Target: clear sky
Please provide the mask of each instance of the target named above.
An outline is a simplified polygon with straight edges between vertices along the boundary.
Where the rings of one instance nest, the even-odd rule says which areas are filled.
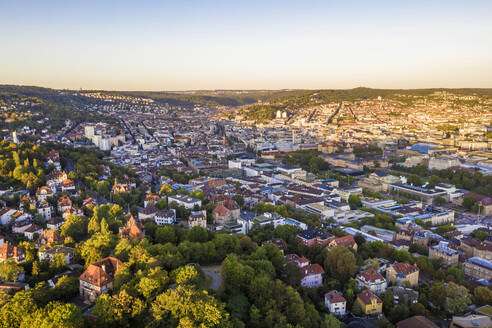
[[[54,88],[132,90],[239,89],[318,88],[350,88],[360,86],[379,88],[456,87],[492,87],[492,1],[454,0],[439,1],[401,0],[379,1],[306,1],[270,1],[266,0],[192,1],[105,0],[91,1],[59,0],[0,0],[0,83],[46,86]]]

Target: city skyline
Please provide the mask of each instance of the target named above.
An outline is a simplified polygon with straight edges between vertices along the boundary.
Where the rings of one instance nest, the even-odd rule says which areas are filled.
[[[368,3],[362,1],[336,2],[267,2],[230,3],[219,1],[177,3],[146,1],[137,3],[125,2],[104,2],[65,3],[60,1],[37,3],[33,1],[7,1],[0,4],[0,28],[6,32],[0,35],[3,50],[0,54],[0,83],[76,89],[133,90],[265,89],[343,89],[363,86],[373,88],[419,88],[492,87],[492,63],[490,59],[492,40],[488,37],[492,31],[491,4],[485,1],[414,2],[407,4],[380,1]]]

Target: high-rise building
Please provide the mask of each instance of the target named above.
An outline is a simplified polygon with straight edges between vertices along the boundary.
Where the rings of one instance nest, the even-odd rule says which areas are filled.
[[[84,129],[85,135],[85,137],[92,140],[92,138],[94,135],[94,126],[92,125],[87,125],[87,127],[86,125]]]

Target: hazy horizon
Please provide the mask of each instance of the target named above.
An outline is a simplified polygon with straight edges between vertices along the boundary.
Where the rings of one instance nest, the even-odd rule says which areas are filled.
[[[174,3],[170,1],[87,1],[83,2],[51,1],[4,1],[0,3],[0,40],[2,47],[0,54],[0,84],[29,85],[59,89],[125,91],[262,90],[303,89],[351,89],[361,86],[378,89],[481,88],[492,88],[492,3],[488,1],[414,1],[410,3],[387,1],[343,1],[275,1],[263,2],[191,1]]]
[[[35,87],[44,88],[62,91],[64,90],[71,91],[97,91],[120,92],[148,92],[179,93],[204,92],[233,92],[242,91],[246,92],[277,91],[305,91],[328,90],[351,90],[359,88],[363,88],[377,90],[410,90],[447,90],[480,89],[485,90],[492,89],[492,87],[431,87],[401,88],[375,88],[364,86],[359,86],[351,88],[315,88],[311,89],[305,88],[289,88],[267,89],[201,89],[163,90],[157,90],[135,89],[131,90],[119,89],[101,89],[67,88],[60,88],[37,85],[28,85],[5,83],[1,83],[0,86]]]

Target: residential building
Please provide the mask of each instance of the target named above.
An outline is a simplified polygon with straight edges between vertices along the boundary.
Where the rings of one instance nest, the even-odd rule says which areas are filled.
[[[268,240],[262,243],[262,247],[263,246],[267,244],[271,244],[275,245],[284,255],[284,251],[287,250],[287,246],[284,240],[280,238],[275,238],[277,239]]]
[[[26,238],[30,240],[36,239],[35,238],[36,236],[40,236],[43,232],[44,229],[40,226],[35,224],[31,224],[27,229],[25,229],[23,233]]]
[[[330,234],[329,233],[313,227],[308,228],[308,229],[297,234],[297,240],[307,246],[311,246],[317,244],[324,245],[328,245],[330,241],[334,236]]]
[[[451,323],[449,328],[488,328],[492,327],[492,320],[490,316],[482,315],[469,315],[463,317],[453,316]]]
[[[213,209],[212,214],[214,219],[214,223],[217,225],[224,225],[224,224],[232,219],[231,211],[223,205],[219,204]]]
[[[342,294],[336,290],[332,290],[325,294],[324,298],[325,302],[325,307],[332,313],[338,315],[345,315],[346,311],[346,301]]]
[[[65,196],[59,198],[57,206],[58,210],[60,213],[64,213],[67,210],[72,208],[72,202],[69,197]]]
[[[158,211],[159,211],[157,207],[153,205],[151,205],[149,206],[139,210],[138,216],[141,221],[150,220],[155,220],[155,216]]]
[[[59,217],[54,217],[56,218],[53,218],[47,222],[47,229],[58,229],[63,225],[64,221],[63,219]]]
[[[53,214],[53,207],[49,205],[50,204],[46,201],[43,201],[39,203],[36,209],[39,215],[40,214],[42,216],[45,221],[47,221],[51,219]]]
[[[363,311],[366,315],[369,315],[378,314],[382,312],[382,307],[383,303],[381,299],[375,294],[370,290],[365,290],[357,295],[356,303],[357,302],[359,302]]]
[[[199,227],[206,228],[207,226],[207,222],[206,211],[192,211],[189,217],[188,222],[188,226],[190,229],[196,226],[201,226]]]
[[[465,275],[473,279],[478,280],[482,279],[492,281],[492,261],[477,257],[472,257],[465,261],[463,265]]]
[[[17,262],[23,262],[25,259],[25,255],[24,251],[20,248],[16,246],[12,245],[7,242],[4,242],[0,247],[0,262],[7,261],[5,260],[13,259]]]
[[[386,278],[390,281],[398,285],[407,284],[411,286],[417,285],[419,277],[419,270],[417,266],[404,262],[396,262],[388,267],[386,271]]]
[[[184,195],[176,195],[172,196],[168,196],[168,204],[172,204],[170,203],[175,202],[180,206],[184,206],[187,209],[194,209],[196,205],[199,208],[201,208],[202,204],[201,200],[195,198],[190,196]]]
[[[35,243],[35,244],[38,248],[43,246],[46,245],[54,244],[63,243],[64,239],[57,230],[51,229],[47,229],[49,230],[44,230],[39,236],[39,237]]]
[[[80,282],[80,295],[82,299],[93,301],[100,295],[106,293],[111,289],[112,289],[114,276],[118,270],[122,267],[123,263],[115,257],[107,257],[90,265],[82,274],[79,278]]]
[[[316,264],[311,264],[301,268],[301,272],[302,276],[301,281],[301,286],[306,287],[317,287],[321,285],[322,283],[322,274],[324,274],[324,270],[323,269],[320,265],[315,263]]]
[[[356,280],[358,285],[360,289],[366,288],[376,293],[380,294],[385,292],[387,287],[387,282],[385,278],[378,272],[372,268],[362,271],[356,276]]]
[[[300,257],[296,254],[288,254],[284,256],[284,259],[286,263],[292,263],[296,265],[297,267],[302,268],[310,264],[310,262],[307,258],[303,257]]]
[[[401,321],[400,321],[396,323],[396,328],[416,328],[414,327],[423,328],[438,328],[440,327],[425,317],[423,316],[414,316]]]
[[[43,187],[39,187],[36,192],[36,198],[38,202],[40,202],[44,201],[49,197],[53,196],[53,192],[50,187],[45,186],[41,186]]]
[[[61,254],[65,259],[65,264],[70,264],[75,254],[75,249],[70,247],[68,247],[61,245],[56,245],[54,246],[50,246],[44,247],[39,250],[38,255],[40,260],[48,260],[51,264],[53,259],[56,255]]]
[[[354,239],[355,238],[351,235],[348,235],[340,237],[336,238],[333,238],[329,243],[327,247],[330,249],[337,246],[340,246],[354,249],[356,252],[357,248],[357,244]]]
[[[408,288],[400,286],[393,286],[387,288],[392,292],[395,304],[401,304],[405,305],[409,307],[413,304],[418,302],[419,292],[416,291],[410,288]]]
[[[480,213],[482,215],[492,215],[492,197],[489,197],[473,193],[466,193],[462,196],[464,197],[460,199],[460,206],[465,196],[470,196],[476,199],[479,207]]]
[[[147,207],[151,205],[155,205],[160,199],[160,197],[158,195],[148,194],[145,199],[144,202],[144,207]]]
[[[433,259],[438,258],[443,259],[443,266],[453,266],[458,265],[459,257],[459,252],[456,250],[449,247],[449,243],[446,241],[440,241],[437,245],[429,248],[429,258]]]
[[[487,242],[482,242],[472,237],[466,237],[461,239],[460,247],[466,255],[468,257],[479,257],[488,260],[492,260],[492,244],[486,243]]]
[[[160,225],[168,224],[172,224],[176,223],[176,210],[174,209],[171,209],[167,210],[161,210],[156,213],[154,219],[156,224],[162,226]]]

